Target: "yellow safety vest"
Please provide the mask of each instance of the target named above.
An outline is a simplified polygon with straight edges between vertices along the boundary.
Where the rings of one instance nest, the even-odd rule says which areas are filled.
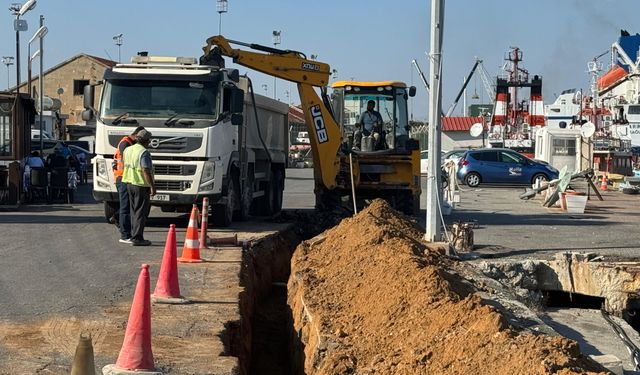
[[[124,168],[122,182],[125,183],[129,183],[137,186],[150,187],[150,185],[145,181],[142,168],[140,163],[142,154],[146,151],[145,147],[140,144],[136,144],[126,148],[123,154]]]

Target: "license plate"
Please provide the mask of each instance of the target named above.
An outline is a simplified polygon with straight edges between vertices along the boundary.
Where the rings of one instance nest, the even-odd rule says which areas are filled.
[[[167,194],[155,194],[155,195],[150,197],[151,200],[154,201],[169,201],[170,196]]]

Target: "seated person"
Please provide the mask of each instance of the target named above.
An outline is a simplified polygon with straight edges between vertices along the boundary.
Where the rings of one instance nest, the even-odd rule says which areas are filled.
[[[361,150],[363,136],[373,136],[373,149],[378,150],[385,149],[386,144],[385,139],[385,133],[382,129],[383,120],[382,117],[378,111],[374,110],[376,101],[370,100],[367,103],[367,110],[361,114],[354,132],[354,150]]]
[[[29,157],[27,158],[26,165],[27,165],[31,168],[43,168],[45,167],[44,162],[40,156],[39,152],[37,151],[33,151]]]
[[[58,149],[56,149],[53,154],[50,154],[47,160],[47,165],[49,169],[60,168],[69,168],[69,164],[68,159],[63,156],[62,150]]]

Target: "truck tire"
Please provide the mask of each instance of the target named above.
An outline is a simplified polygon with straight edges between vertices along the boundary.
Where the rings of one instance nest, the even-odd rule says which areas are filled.
[[[112,224],[116,224],[112,220],[113,217],[118,213],[119,209],[119,204],[116,202],[110,202],[104,201],[104,211],[106,222]]]
[[[226,203],[222,204],[214,204],[212,207],[212,214],[211,216],[213,225],[219,227],[228,227],[232,221],[235,208],[236,196],[237,192],[236,189],[236,185],[234,182],[233,174],[227,188],[227,198]]]
[[[279,168],[274,171],[273,176],[273,213],[277,213],[282,210],[283,200],[283,194],[285,178],[283,170]]]
[[[251,211],[251,207],[253,200],[253,187],[254,179],[253,170],[250,169],[247,174],[247,177],[245,182],[245,186],[241,193],[239,202],[239,206],[235,213],[234,220],[245,221],[249,219]],[[236,182],[236,186],[239,187],[240,185],[239,181],[239,177],[234,177],[234,181]]]
[[[264,182],[261,183],[264,193],[264,195],[260,197],[256,200],[255,209],[256,214],[262,216],[267,216],[271,215],[274,211],[274,207],[273,205],[275,200],[274,195],[275,190],[274,183]]]

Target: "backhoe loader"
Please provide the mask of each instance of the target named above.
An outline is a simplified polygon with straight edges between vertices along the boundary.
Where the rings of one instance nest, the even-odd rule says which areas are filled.
[[[278,78],[293,82],[297,85],[309,135],[313,156],[316,203],[316,208],[323,210],[332,210],[338,207],[363,207],[369,199],[383,198],[397,209],[408,214],[418,214],[420,193],[420,149],[418,141],[409,137],[409,125],[407,113],[407,99],[415,94],[415,87],[408,88],[404,83],[395,81],[369,82],[337,82],[332,85],[333,91],[329,96],[327,92],[331,70],[328,64],[309,59],[301,52],[230,40],[220,35],[208,38],[199,64],[224,67],[224,57],[230,57],[235,63]],[[360,115],[370,100],[375,102],[382,119],[378,129],[376,147],[367,149],[353,147],[353,136]],[[230,44],[246,47],[252,50],[234,49]],[[363,139],[364,144],[371,140]]]

